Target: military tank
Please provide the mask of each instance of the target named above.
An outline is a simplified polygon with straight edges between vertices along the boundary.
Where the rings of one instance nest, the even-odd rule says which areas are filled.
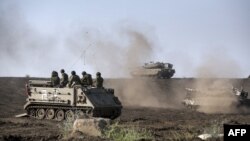
[[[30,80],[26,86],[26,92],[28,96],[27,103],[23,106],[29,116],[39,119],[51,119],[61,121],[65,119],[68,120],[74,120],[77,116],[92,117],[100,117],[114,119],[120,116],[122,107],[121,103],[118,98],[114,94],[114,89],[106,88],[99,88],[88,86],[89,87],[84,87],[80,85],[77,85],[71,88],[65,87],[64,88],[52,87],[50,81],[38,80]]]
[[[160,62],[149,62],[151,63],[146,63],[141,67],[138,68],[131,72],[131,75],[135,77],[149,77],[158,78],[167,79],[171,78],[174,74],[175,73],[175,69],[173,69],[173,64]]]

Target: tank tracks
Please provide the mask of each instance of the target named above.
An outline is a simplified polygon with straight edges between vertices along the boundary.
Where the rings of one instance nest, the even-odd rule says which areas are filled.
[[[87,118],[92,117],[93,110],[92,107],[78,107],[60,106],[49,106],[51,105],[45,106],[32,105],[27,107],[26,108],[27,114],[31,117],[38,119],[45,119],[54,120],[58,121],[67,120],[71,121],[77,118]]]

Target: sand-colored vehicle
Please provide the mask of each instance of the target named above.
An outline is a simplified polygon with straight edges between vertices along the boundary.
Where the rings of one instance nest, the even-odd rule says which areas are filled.
[[[250,99],[248,99],[248,92],[242,89],[238,89],[234,87],[231,89],[207,89],[206,91],[202,90],[194,89],[190,88],[186,88],[186,95],[183,101],[182,100],[182,104],[188,108],[194,109],[198,109],[201,106],[210,106],[210,107],[214,106],[213,104],[209,105],[210,103],[207,101],[221,101],[220,107],[222,104],[223,106],[223,101],[225,104],[225,101],[232,101],[226,106],[240,107],[245,106],[250,107]]]
[[[199,106],[199,103],[198,105],[196,98],[195,100],[196,96],[196,95],[199,91],[195,89],[187,88],[186,89],[186,93],[185,97],[182,101],[182,103],[185,107],[196,110]]]
[[[137,68],[131,72],[131,75],[135,77],[152,77],[157,78],[168,79],[172,77],[173,77],[174,73],[175,73],[175,69],[173,69],[173,64],[160,62],[149,62],[151,63],[146,63],[141,67]]]
[[[96,117],[100,117],[114,119],[120,116],[122,107],[121,103],[118,98],[114,94],[114,89],[100,88],[93,87],[89,86],[90,87],[85,87],[77,85],[72,88],[65,87],[63,88],[58,88],[52,87],[50,81],[38,80],[30,80],[26,86],[28,98],[27,99],[27,103],[23,106],[29,116],[34,117],[38,119],[44,119],[42,118],[50,119],[54,119],[60,121],[65,119],[70,120],[74,119],[78,116]]]

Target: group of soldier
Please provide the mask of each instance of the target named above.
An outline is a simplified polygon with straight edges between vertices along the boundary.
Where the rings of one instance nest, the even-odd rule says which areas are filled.
[[[61,80],[59,77],[57,72],[55,71],[52,72],[51,79],[51,85],[54,87],[64,87],[69,86],[67,87],[72,87],[76,85],[89,86],[94,86],[98,88],[102,88],[103,87],[103,83],[104,79],[101,77],[101,73],[99,72],[96,73],[96,79],[93,85],[93,80],[91,74],[87,74],[84,70],[82,73],[82,78],[81,78],[77,75],[75,71],[72,71],[70,77],[68,77],[67,73],[65,73],[64,69],[61,69]]]

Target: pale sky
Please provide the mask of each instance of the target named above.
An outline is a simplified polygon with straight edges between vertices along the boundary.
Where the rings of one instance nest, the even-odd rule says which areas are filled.
[[[176,71],[175,77],[197,77],[205,75],[212,75],[217,74],[216,77],[247,77],[250,73],[250,0],[0,0],[0,48],[2,51],[0,53],[0,76],[23,76],[27,75],[39,77],[49,77],[53,70],[59,71],[62,67],[69,73],[74,69],[79,75],[84,70],[94,75],[97,71],[101,71],[104,77],[126,77],[129,72],[122,71],[124,66],[129,69],[127,60],[129,55],[125,52],[141,45],[141,42],[136,40],[135,43],[130,43],[132,39],[138,37],[123,31],[132,31],[138,33],[142,36],[152,49],[150,53],[141,55],[141,49],[132,56],[139,56],[145,60],[139,60],[142,66],[143,62],[154,61],[168,62],[173,64]]]

